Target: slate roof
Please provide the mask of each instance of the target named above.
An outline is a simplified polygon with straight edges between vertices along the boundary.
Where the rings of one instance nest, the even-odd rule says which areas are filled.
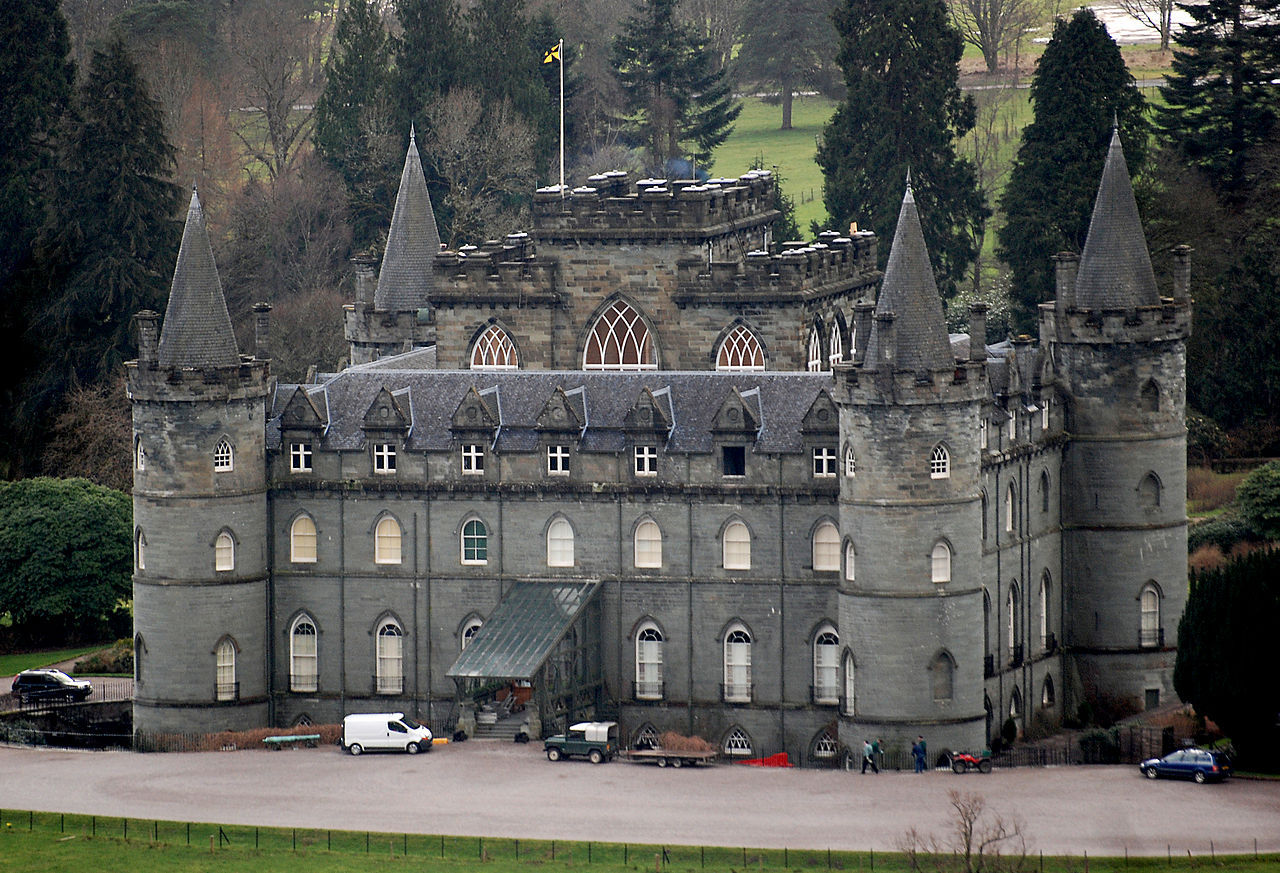
[[[197,192],[193,190],[158,347],[158,361],[161,367],[190,367],[194,368],[236,366],[240,360],[235,338],[215,264],[202,208]]]
[[[1079,263],[1075,288],[1076,306],[1081,309],[1130,309],[1142,306],[1157,306],[1160,302],[1146,242],[1118,132],[1114,128],[1095,203],[1085,247]]]
[[[955,363],[944,318],[942,304],[933,273],[913,192],[909,182],[902,204],[882,285],[874,313],[894,312],[893,331],[897,369],[913,372],[954,368]],[[873,320],[865,356],[866,366],[874,367],[884,358],[883,339],[878,321]]]
[[[707,453],[714,449],[712,428],[719,409],[735,388],[746,396],[756,388],[761,425],[753,449],[758,453],[796,453],[804,449],[800,426],[807,411],[822,391],[833,392],[831,373],[733,373],[660,371],[639,373],[564,371],[436,371],[351,368],[319,386],[304,386],[317,409],[330,420],[321,444],[328,449],[359,449],[365,445],[362,418],[382,387],[392,391],[412,419],[404,447],[408,450],[449,450],[453,436],[450,428],[454,412],[473,385],[497,416],[496,451],[534,451],[541,445],[536,420],[556,388],[563,388],[578,405],[574,392],[579,390],[585,425],[578,449],[587,452],[620,452],[628,445],[623,421],[646,387],[671,416],[673,424],[665,445],[668,452]],[[297,386],[279,385],[275,395],[268,439],[274,449],[279,445],[279,416]]]
[[[434,258],[440,249],[440,240],[415,138],[412,131],[374,297],[374,309],[389,311],[415,311],[427,305],[428,296],[433,287],[432,268]]]

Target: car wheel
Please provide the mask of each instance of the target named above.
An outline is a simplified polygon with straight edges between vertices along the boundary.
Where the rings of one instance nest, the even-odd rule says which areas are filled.
[[[546,750],[546,754],[549,761],[555,762],[561,760],[562,755],[560,750],[556,748],[550,748]]]
[[[991,773],[993,768],[992,762],[988,759],[985,759],[979,762],[978,767],[979,772],[986,774]]]
[[[420,750],[420,745],[416,742],[410,742],[406,747],[406,752],[411,755],[416,755]]]
[[[364,751],[361,745],[357,743],[352,743],[348,748],[349,753],[353,756],[359,756]]]
[[[1144,768],[1143,773],[1146,777],[1146,778],[1154,780],[1158,777],[1158,771],[1153,767]]]
[[[598,764],[603,763],[604,757],[601,751],[597,749],[591,749],[588,756],[591,764]]]
[[[683,765],[683,760],[679,758],[673,758],[671,761],[671,766],[675,769],[680,769]]]
[[[952,762],[952,768],[953,773],[957,774],[961,774],[965,772],[965,766],[963,762],[957,760]]]
[[[1201,770],[1196,770],[1193,776],[1194,781],[1198,784],[1204,784],[1207,780],[1205,772]]]

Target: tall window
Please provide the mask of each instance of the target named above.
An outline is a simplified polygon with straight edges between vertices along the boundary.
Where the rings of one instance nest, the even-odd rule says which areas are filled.
[[[1161,598],[1159,590],[1154,583],[1149,583],[1141,590],[1140,601],[1140,643],[1142,647],[1156,647],[1161,645],[1161,631],[1160,616]]]
[[[377,633],[376,672],[376,685],[377,693],[394,695],[403,693],[404,678],[403,667],[403,633],[399,625],[392,621],[387,621],[380,626]]]
[[[639,445],[634,447],[634,474],[638,477],[651,477],[657,475],[657,447],[650,445]]]
[[[1005,531],[1011,533],[1015,531],[1016,527],[1016,516],[1017,504],[1016,491],[1011,483],[1006,491],[1005,500]]]
[[[375,564],[402,564],[402,557],[401,529],[398,522],[391,516],[386,516],[377,523],[375,530]]]
[[[952,574],[952,552],[948,544],[944,542],[937,542],[933,548],[931,555],[931,581],[937,584],[950,583]]]
[[[723,565],[724,569],[749,570],[751,566],[751,537],[746,525],[740,521],[733,521],[724,529],[722,547]]]
[[[1019,689],[1015,687],[1011,694],[1009,712],[1009,717],[1016,720],[1021,716],[1023,708],[1021,694]]]
[[[829,571],[838,572],[840,568],[840,535],[835,525],[829,522],[824,522],[815,529],[812,540],[812,563],[814,571]]]
[[[1140,506],[1145,509],[1155,509],[1159,507],[1161,502],[1161,483],[1154,472],[1148,472],[1140,481],[1138,490]]]
[[[473,347],[470,362],[471,369],[499,370],[518,369],[519,364],[517,352],[508,334],[496,324],[490,324],[477,339]]]
[[[228,472],[233,470],[234,466],[233,448],[226,438],[222,438],[216,445],[213,457],[213,466],[215,472]]]
[[[852,446],[846,446],[844,454],[844,473],[847,478],[853,478],[856,474],[856,459]]]
[[[146,451],[145,446],[140,438],[136,441],[135,452],[135,469],[139,471],[145,471],[146,467]]]
[[[318,688],[318,636],[315,624],[308,616],[302,615],[295,620],[290,635],[290,690],[294,692],[315,692]]]
[[[550,476],[567,476],[570,472],[570,455],[568,445],[552,445],[547,447],[547,471]]]
[[[1054,706],[1055,702],[1055,697],[1054,686],[1052,676],[1047,675],[1042,686],[1041,705],[1045,708],[1050,708]]]
[[[944,445],[940,444],[933,448],[930,459],[930,475],[932,479],[942,479],[949,478],[950,474],[950,461],[948,449]]]
[[[988,448],[989,444],[989,423],[984,416],[980,421],[979,426],[979,436],[980,448],[984,450]]]
[[[215,540],[215,570],[220,572],[233,571],[235,566],[235,547],[234,540],[228,532],[222,531]]]
[[[745,628],[738,626],[729,631],[725,638],[724,647],[724,680],[723,699],[727,702],[749,703],[752,696],[751,663],[751,637]]]
[[[843,349],[842,334],[840,328],[839,323],[835,321],[832,325],[829,337],[829,350],[828,359],[832,367],[842,362],[843,358]]]
[[[1017,664],[1021,659],[1021,624],[1019,612],[1020,608],[1020,594],[1017,583],[1013,582],[1010,586],[1007,597],[1007,643],[1012,661]]]
[[[635,695],[637,699],[648,700],[662,699],[664,695],[663,676],[663,657],[664,639],[660,630],[654,624],[648,624],[639,631],[636,640],[636,680]]]
[[[292,563],[315,563],[317,559],[317,531],[314,522],[309,516],[300,515],[293,522],[290,529],[290,559]]]
[[[856,549],[851,541],[846,543],[845,548],[845,579],[848,581],[856,581],[856,575],[855,571],[856,565]]]
[[[763,370],[765,366],[763,351],[758,339],[745,325],[738,324],[724,338],[717,353],[716,369],[723,371],[744,371]]]
[[[218,644],[215,651],[216,667],[216,701],[232,701],[238,699],[238,685],[236,677],[236,650],[234,642],[229,638],[223,638]]]
[[[461,533],[461,563],[465,565],[482,565],[487,563],[487,527],[483,522],[477,519],[471,519],[464,523]]]
[[[1160,403],[1160,392],[1158,384],[1153,380],[1149,380],[1142,386],[1140,394],[1140,402],[1142,410],[1148,412],[1158,412]]]
[[[546,539],[546,559],[548,567],[573,567],[575,562],[573,529],[567,520],[559,518],[551,522],[547,530]]]
[[[810,372],[820,372],[823,368],[823,363],[821,335],[816,326],[810,330],[808,343],[807,370]]]
[[[1049,621],[1049,601],[1051,590],[1051,581],[1047,570],[1042,576],[1040,583],[1039,596],[1039,633],[1041,649],[1047,649],[1049,645],[1050,626]]]
[[[373,447],[374,472],[380,474],[390,474],[396,472],[396,448],[394,444],[388,443],[377,443]]]
[[[842,711],[845,715],[855,715],[856,693],[856,665],[851,652],[845,651],[843,663],[843,677],[844,681]]]
[[[660,568],[662,564],[662,535],[658,524],[652,520],[646,519],[636,526],[634,537],[634,565],[638,568]]]
[[[988,520],[989,502],[987,494],[984,490],[981,494],[981,535],[984,542],[988,537]]]
[[[291,442],[290,447],[290,472],[311,472],[313,468],[313,452],[311,443],[301,442]]]
[[[813,451],[813,477],[818,478],[835,478],[837,469],[836,452],[835,447],[815,447]]]
[[[139,528],[135,534],[135,563],[137,571],[142,571],[146,569],[146,539],[143,531]]]
[[[933,699],[937,702],[948,701],[953,698],[954,678],[954,662],[947,653],[943,652],[937,655],[930,667]]]
[[[838,703],[839,691],[839,637],[833,628],[828,627],[815,636],[813,654],[813,699],[816,704],[831,705]]]
[[[463,444],[461,451],[461,470],[464,475],[483,475],[485,468],[485,452],[483,444]]]
[[[615,300],[601,315],[594,324],[588,337],[584,351],[583,366],[585,370],[657,370],[657,361],[648,327],[638,312],[621,300]]]
[[[1041,511],[1047,513],[1050,508],[1050,479],[1047,471],[1042,471],[1039,481],[1039,492],[1041,507]]]

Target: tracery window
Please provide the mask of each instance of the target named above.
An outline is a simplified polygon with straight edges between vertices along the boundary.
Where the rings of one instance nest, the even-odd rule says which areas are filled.
[[[930,460],[930,475],[932,479],[942,479],[949,478],[950,472],[950,463],[949,452],[943,444],[939,444],[932,449]]]
[[[507,332],[495,324],[491,324],[478,337],[473,347],[470,364],[471,369],[498,370],[518,369],[519,363],[517,352]]]
[[[726,702],[750,702],[752,697],[751,658],[752,639],[748,631],[739,624],[729,631],[725,638],[723,654],[724,662],[724,675],[723,698]]]
[[[228,472],[233,470],[234,466],[234,458],[232,446],[226,438],[222,438],[216,445],[213,457],[213,466],[215,472]]]
[[[296,692],[315,692],[318,687],[318,635],[314,622],[304,614],[295,620],[290,636],[290,690]]]
[[[839,638],[834,628],[828,626],[815,637],[813,652],[813,699],[816,704],[834,705],[838,703],[839,691]]]
[[[824,730],[815,743],[812,756],[816,759],[830,759],[835,757],[838,751],[838,745],[836,741],[829,730]]]
[[[833,367],[843,361],[843,348],[842,335],[839,322],[832,323],[829,340],[829,348],[828,359],[831,366]]]
[[[717,355],[716,369],[723,371],[742,371],[763,370],[765,366],[763,350],[756,335],[744,325],[738,324],[727,334],[721,343]]]
[[[636,638],[636,658],[635,695],[637,699],[646,700],[662,699],[664,695],[663,660],[665,641],[661,632],[654,624],[650,623],[641,629]]]
[[[403,670],[403,631],[396,622],[389,620],[380,626],[377,633],[376,670],[376,690],[378,694],[399,694],[403,692],[404,677]]]
[[[585,370],[657,370],[656,356],[647,324],[636,310],[621,300],[615,300],[597,319],[588,337],[584,351],[583,366]]]
[[[740,728],[735,728],[727,735],[724,745],[725,755],[737,757],[750,757],[752,753],[752,743],[748,734]]]
[[[215,698],[219,701],[232,701],[238,699],[238,685],[236,677],[236,650],[235,643],[229,638],[223,638],[218,644],[215,651],[216,669],[216,683]]]
[[[809,334],[807,362],[807,370],[810,372],[819,372],[824,368],[824,364],[822,352],[822,340],[821,335],[817,327],[812,327]]]

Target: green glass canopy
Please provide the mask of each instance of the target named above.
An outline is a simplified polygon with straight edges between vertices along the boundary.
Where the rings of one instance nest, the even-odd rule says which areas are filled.
[[[455,679],[475,678],[511,680],[532,680],[600,587],[599,581],[581,582],[515,582],[492,614],[480,628],[446,675]]]

